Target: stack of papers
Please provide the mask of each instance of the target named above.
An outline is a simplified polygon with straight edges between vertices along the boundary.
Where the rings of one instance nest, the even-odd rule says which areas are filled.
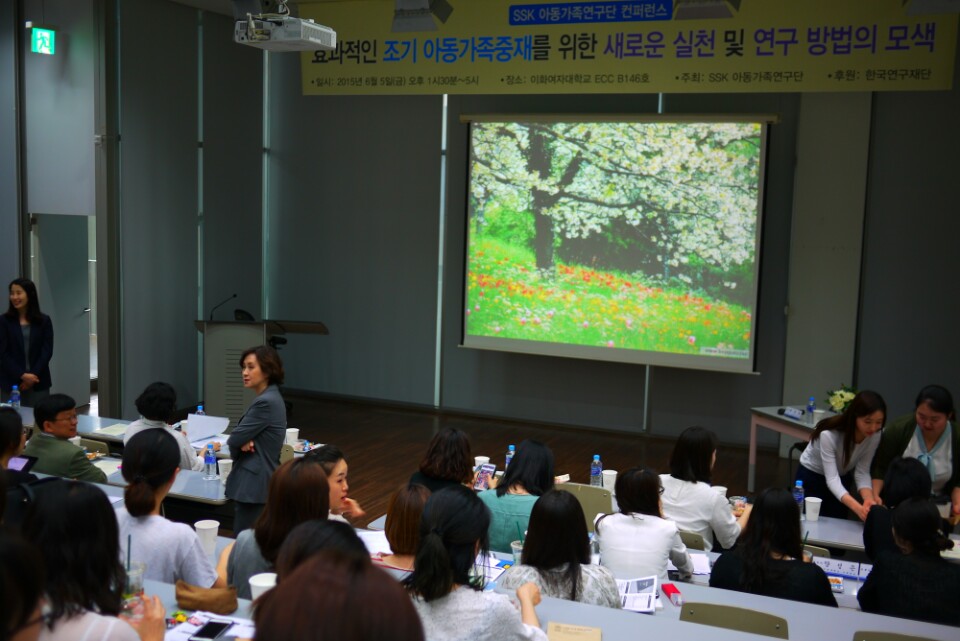
[[[616,579],[623,609],[638,612],[652,613],[658,606],[658,598],[657,587],[658,581],[656,576],[645,577],[625,580]]]
[[[125,433],[128,426],[127,424],[116,424],[104,427],[95,430],[96,433],[109,436],[122,437]]]

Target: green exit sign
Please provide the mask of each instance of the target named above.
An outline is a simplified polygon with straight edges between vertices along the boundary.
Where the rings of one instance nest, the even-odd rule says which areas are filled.
[[[55,42],[56,32],[51,29],[36,27],[31,28],[31,51],[37,53],[51,55],[55,54]]]

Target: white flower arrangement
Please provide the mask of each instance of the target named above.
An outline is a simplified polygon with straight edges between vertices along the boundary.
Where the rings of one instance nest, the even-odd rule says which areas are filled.
[[[857,390],[845,384],[841,384],[839,388],[835,390],[828,390],[828,403],[832,411],[839,413],[843,413],[857,394]]]

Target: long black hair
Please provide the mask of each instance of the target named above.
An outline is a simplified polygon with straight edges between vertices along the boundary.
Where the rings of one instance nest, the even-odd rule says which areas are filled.
[[[686,429],[681,433],[677,440],[671,455],[670,466],[671,476],[680,480],[694,483],[698,482],[711,483],[713,458],[718,446],[718,441],[714,432],[702,427],[694,426]]]
[[[138,517],[147,515],[154,509],[157,490],[171,480],[180,462],[180,452],[175,437],[162,428],[145,429],[131,437],[124,449],[121,469],[122,475],[128,484],[124,492],[125,507],[131,516]]]
[[[520,445],[509,466],[497,486],[496,491],[497,496],[502,496],[514,485],[519,485],[531,495],[539,496],[554,487],[554,455],[549,447],[536,440],[524,440]]]
[[[857,428],[856,422],[858,418],[868,416],[878,411],[883,413],[883,425],[886,421],[887,409],[885,401],[878,393],[868,390],[863,390],[857,394],[843,413],[823,419],[817,425],[811,436],[811,442],[816,441],[824,431],[829,430],[837,431],[843,433],[844,452],[842,466],[846,467],[854,448]]]
[[[479,591],[484,588],[484,572],[476,572],[476,558],[479,553],[485,556],[489,553],[488,532],[491,518],[489,510],[473,491],[463,486],[451,486],[432,494],[425,506],[420,525],[420,540],[414,563],[414,571],[402,582],[410,592],[428,602],[446,596],[458,585],[468,586]]]
[[[767,488],[757,497],[752,512],[745,528],[739,537],[737,547],[743,563],[743,570],[741,576],[741,584],[745,591],[753,593],[761,593],[767,584],[780,578],[782,572],[771,566],[771,554],[797,559],[802,557],[802,541],[800,531],[800,514],[798,505],[791,492],[783,488]]]
[[[63,481],[46,488],[42,501],[33,502],[27,512],[23,527],[23,536],[43,551],[45,570],[45,592],[51,616],[49,624],[51,628],[56,620],[90,611],[116,616],[120,612],[126,575],[120,559],[119,531],[113,507],[101,489],[87,483],[75,481]]]
[[[26,318],[31,325],[42,323],[43,315],[40,309],[38,296],[36,287],[32,280],[25,278],[16,278],[9,283],[8,291],[15,285],[21,287],[27,296]],[[4,314],[10,318],[18,318],[19,314],[13,304],[9,303],[8,309]]]
[[[43,576],[44,572],[43,560],[38,550],[15,533],[0,529],[0,591],[3,595],[3,606],[0,610],[0,639],[10,639],[20,630],[30,625],[32,617],[37,610],[44,592]]]
[[[570,600],[577,600],[581,589],[581,564],[590,564],[590,547],[584,512],[579,502],[571,492],[555,489],[551,489],[542,495],[532,507],[521,563],[536,568],[543,584],[570,585]],[[566,569],[558,579],[556,569],[565,565]]]

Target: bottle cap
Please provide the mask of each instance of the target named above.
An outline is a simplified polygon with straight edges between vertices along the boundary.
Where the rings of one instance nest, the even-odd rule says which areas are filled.
[[[13,385],[12,389],[14,390],[18,390],[18,385]]]
[[[197,407],[197,411],[200,412],[202,412],[204,408],[204,406],[202,405],[198,405]]]
[[[795,484],[795,487],[802,488],[803,486],[803,481],[801,480],[797,480]]]
[[[600,458],[599,454],[595,454],[594,456],[593,454],[593,460],[599,460]]]
[[[515,445],[512,444],[508,446],[508,450],[511,451],[515,451]]]

